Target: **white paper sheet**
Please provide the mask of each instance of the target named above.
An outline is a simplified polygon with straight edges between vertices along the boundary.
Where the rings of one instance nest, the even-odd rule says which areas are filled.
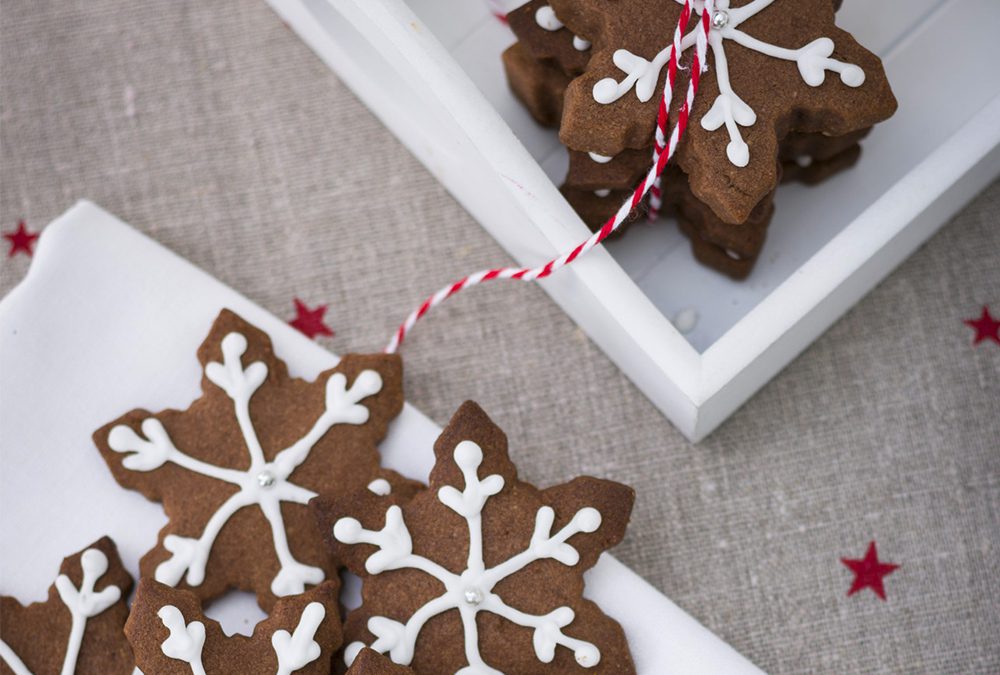
[[[200,393],[201,372],[194,353],[219,310],[227,306],[270,334],[278,356],[287,362],[291,375],[310,378],[336,363],[337,358],[229,288],[89,202],[80,202],[45,229],[26,279],[0,303],[0,592],[25,602],[43,600],[63,557],[106,534],[115,538],[127,568],[136,575],[140,556],[153,546],[165,519],[161,506],[116,485],[90,438],[95,429],[134,407],[185,409]],[[587,595],[624,626],[640,673],[651,675],[705,673],[761,673],[754,666],[610,555],[604,555],[587,577]],[[433,460],[431,447],[440,429],[409,404],[393,425],[381,448],[384,464],[408,476],[425,481]],[[229,631],[246,632],[262,615],[244,594],[214,603],[211,613]],[[356,584],[348,590],[356,602]]]

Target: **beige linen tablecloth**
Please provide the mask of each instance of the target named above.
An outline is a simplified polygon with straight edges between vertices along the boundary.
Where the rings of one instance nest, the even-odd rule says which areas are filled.
[[[633,484],[640,495],[628,538],[615,554],[764,669],[774,673],[998,673],[1000,664],[1000,345],[971,346],[972,331],[961,323],[989,304],[1000,315],[1000,184],[995,184],[702,445],[689,445],[539,289],[516,283],[477,289],[455,300],[419,327],[406,347],[408,399],[441,424],[464,399],[476,399],[507,431],[524,476],[545,485],[585,472]],[[329,322],[338,335],[323,342],[338,352],[377,349],[418,298],[464,272],[508,260],[501,250],[260,0],[129,2],[122,0],[4,0],[0,9],[0,164],[0,230],[11,231],[22,217],[36,230],[81,197],[91,198],[277,314],[293,317],[292,297],[330,305]],[[866,591],[847,598],[852,576],[840,557],[860,558],[873,538],[883,559],[903,566],[886,579],[887,602]],[[2,262],[0,292],[8,291],[25,273],[29,259],[21,255]],[[381,184],[386,199],[365,207],[364,196]]]

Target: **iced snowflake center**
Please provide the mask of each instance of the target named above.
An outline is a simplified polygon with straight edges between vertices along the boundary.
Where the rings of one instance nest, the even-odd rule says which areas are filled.
[[[484,598],[482,591],[477,588],[467,588],[464,593],[464,599],[467,604],[477,606],[483,602]]]

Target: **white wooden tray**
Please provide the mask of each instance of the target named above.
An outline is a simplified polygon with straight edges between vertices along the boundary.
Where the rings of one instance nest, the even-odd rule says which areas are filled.
[[[700,439],[717,426],[1000,173],[1000,75],[992,64],[1000,63],[1000,3],[995,0],[846,0],[838,21],[883,58],[901,107],[897,116],[871,133],[859,166],[815,188],[789,185],[780,190],[767,244],[752,276],[736,283],[694,262],[686,240],[670,226],[640,227],[543,283],[544,287],[666,415],[691,439]],[[520,263],[534,266],[575,245],[589,232],[557,191],[567,161],[554,132],[538,127],[506,88],[499,53],[515,39],[480,0],[268,0],[276,10]],[[680,311],[693,309],[698,318],[694,329],[682,336],[670,322]]]

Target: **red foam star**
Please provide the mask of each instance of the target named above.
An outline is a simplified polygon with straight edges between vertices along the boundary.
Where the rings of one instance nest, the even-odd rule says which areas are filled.
[[[314,339],[317,335],[334,336],[334,331],[325,323],[323,318],[327,309],[327,305],[319,305],[314,309],[310,309],[299,299],[295,297],[294,302],[297,316],[288,323],[297,329],[309,338]]]
[[[1000,321],[991,316],[988,307],[984,305],[981,316],[977,319],[967,319],[962,322],[975,330],[976,334],[973,341],[973,345],[977,345],[982,342],[987,340],[991,340],[997,344],[1000,344]]]
[[[40,235],[39,233],[29,232],[26,228],[24,220],[18,222],[17,230],[3,233],[3,237],[10,242],[8,257],[12,257],[21,251],[30,257],[34,254],[32,247],[35,241]]]
[[[882,601],[886,600],[883,579],[900,567],[900,565],[880,562],[878,558],[875,541],[871,541],[863,559],[853,559],[841,558],[841,562],[853,572],[855,576],[854,580],[847,594],[849,596],[865,588],[870,588]]]

